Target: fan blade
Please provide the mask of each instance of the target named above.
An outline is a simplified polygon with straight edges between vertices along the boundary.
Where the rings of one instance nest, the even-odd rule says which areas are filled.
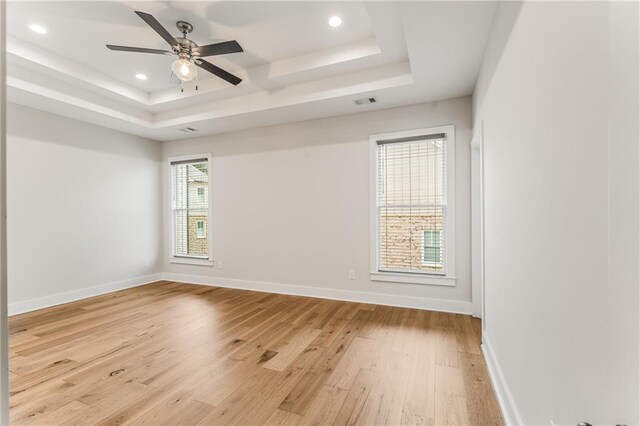
[[[136,52],[141,53],[164,54],[172,55],[173,52],[165,50],[155,49],[143,48],[126,46],[112,45],[107,44],[106,47],[112,50],[117,51]]]
[[[176,39],[151,15],[144,12],[136,11],[135,13],[142,19],[168,43],[173,47],[177,47],[178,43]]]
[[[205,70],[221,78],[234,85],[237,85],[243,80],[238,77],[202,59],[195,60],[196,65]]]
[[[212,44],[197,47],[195,50],[199,55],[200,57],[204,57],[218,55],[233,53],[243,52],[242,48],[236,40]]]

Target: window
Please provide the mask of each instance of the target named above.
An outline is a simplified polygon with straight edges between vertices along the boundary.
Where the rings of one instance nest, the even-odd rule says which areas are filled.
[[[424,231],[423,256],[423,261],[428,264],[437,265],[442,265],[441,250],[441,231],[435,231],[431,230],[429,231]]]
[[[171,183],[172,217],[173,240],[172,245],[172,261],[183,263],[210,264],[211,243],[208,236],[209,213],[209,158],[206,154],[202,156],[186,157],[170,159]]]
[[[453,158],[454,148],[454,130],[452,125],[438,128],[371,136],[372,156],[372,279],[376,280],[449,285],[455,285],[455,280],[450,273],[454,270],[453,207],[453,164],[448,160]]]
[[[205,222],[203,221],[198,221],[197,223],[196,234],[197,238],[206,238],[206,233]]]

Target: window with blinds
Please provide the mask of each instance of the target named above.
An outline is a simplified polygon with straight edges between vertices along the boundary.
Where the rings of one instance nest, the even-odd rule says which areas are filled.
[[[396,272],[443,275],[446,270],[446,216],[447,212],[446,199],[446,135],[442,133],[377,141],[377,206],[377,248],[378,272]]]
[[[173,256],[201,259],[209,259],[209,167],[208,158],[199,158],[194,160],[170,161],[171,175],[173,235]]]

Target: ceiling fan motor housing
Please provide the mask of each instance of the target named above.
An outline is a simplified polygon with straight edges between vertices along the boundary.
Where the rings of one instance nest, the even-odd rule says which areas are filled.
[[[183,54],[187,54],[190,56],[194,53],[193,50],[199,46],[185,36],[193,31],[193,26],[189,23],[185,21],[177,21],[176,26],[179,31],[183,33],[183,37],[176,37],[175,39],[178,44],[176,51],[182,56]]]
[[[178,43],[179,47],[178,52],[191,53],[193,52],[190,52],[199,46],[194,42],[189,39],[181,37],[175,38]]]

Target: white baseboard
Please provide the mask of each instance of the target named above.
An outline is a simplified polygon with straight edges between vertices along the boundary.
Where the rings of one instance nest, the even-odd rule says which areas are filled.
[[[487,334],[483,332],[482,341],[482,349],[487,365],[489,374],[502,414],[505,424],[511,426],[517,426],[524,425],[504,377],[501,369],[496,358],[489,340]]]
[[[305,286],[277,283],[254,281],[184,274],[168,273],[162,273],[162,280],[178,282],[213,286],[256,291],[336,300],[420,309],[454,313],[471,314],[471,302],[407,296],[388,294]]]
[[[32,311],[57,305],[121,290],[151,283],[162,279],[162,274],[157,273],[144,276],[104,284],[57,294],[27,300],[19,302],[10,303],[8,307],[8,312],[9,316]]]
[[[317,287],[255,281],[171,273],[158,273],[90,287],[18,302],[10,303],[8,307],[10,316],[121,290],[151,283],[162,280],[265,292],[309,297],[393,306],[465,314],[471,314],[471,302],[396,295],[390,294],[365,292]]]

